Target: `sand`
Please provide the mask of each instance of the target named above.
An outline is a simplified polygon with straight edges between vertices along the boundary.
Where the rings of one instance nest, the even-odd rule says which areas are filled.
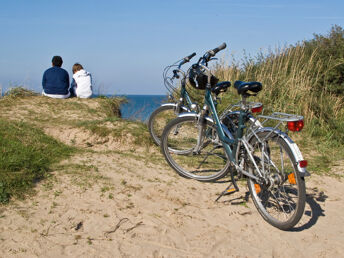
[[[245,184],[241,184],[241,190],[233,195],[222,197],[218,202],[214,202],[218,194],[226,187],[228,183],[204,183],[182,178],[164,163],[158,148],[152,147],[148,149],[132,147],[121,148],[117,141],[108,140],[106,144],[79,130],[64,127],[64,135],[57,130],[48,127],[45,132],[68,144],[72,143],[70,137],[79,139],[78,146],[90,150],[83,153],[79,153],[57,165],[49,178],[39,182],[35,188],[36,194],[29,196],[24,200],[14,200],[8,205],[0,207],[0,257],[342,257],[344,250],[344,229],[342,215],[344,211],[344,185],[342,179],[316,175],[306,178],[307,194],[307,203],[303,217],[294,230],[286,232],[276,229],[263,220],[254,206],[251,199],[247,197],[248,190]],[[343,162],[332,169],[338,175],[343,175]],[[93,141],[92,145],[85,145],[85,141]],[[146,159],[150,154],[151,160]]]

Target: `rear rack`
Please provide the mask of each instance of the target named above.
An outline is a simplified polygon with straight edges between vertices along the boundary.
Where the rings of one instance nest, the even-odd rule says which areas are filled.
[[[269,119],[276,120],[284,122],[296,121],[303,120],[304,117],[299,115],[283,113],[279,112],[275,112],[270,115],[259,115],[256,117],[260,118],[264,118],[266,119],[263,123]]]
[[[260,123],[262,127],[266,122],[270,120],[274,120],[278,121],[277,125],[276,125],[272,128],[276,129],[279,128],[282,123],[285,122],[290,122],[302,120],[304,119],[304,117],[299,115],[283,113],[279,112],[275,112],[270,115],[259,115],[258,114],[257,119],[260,118],[266,119]],[[288,129],[287,127],[286,133],[288,133]],[[283,132],[283,129],[282,130]]]

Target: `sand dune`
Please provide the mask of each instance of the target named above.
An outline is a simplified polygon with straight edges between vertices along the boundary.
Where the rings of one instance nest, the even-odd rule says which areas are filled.
[[[341,179],[330,177],[313,175],[306,179],[307,193],[307,205],[302,219],[293,231],[285,232],[272,227],[263,220],[255,208],[249,197],[247,201],[247,186],[242,182],[240,192],[221,198],[219,202],[214,202],[218,194],[226,187],[228,183],[203,183],[183,178],[179,176],[163,162],[163,158],[156,147],[147,148],[122,147],[112,139],[102,142],[82,130],[64,128],[62,135],[58,129],[46,129],[47,133],[70,145],[72,138],[76,136],[80,140],[72,143],[88,151],[79,153],[57,165],[51,177],[37,184],[36,189],[37,193],[23,201],[13,200],[10,205],[0,207],[0,257],[342,257],[344,250],[344,229],[342,219],[344,208],[344,185]],[[343,175],[343,164],[334,168],[337,174]],[[92,144],[85,145],[86,140]]]

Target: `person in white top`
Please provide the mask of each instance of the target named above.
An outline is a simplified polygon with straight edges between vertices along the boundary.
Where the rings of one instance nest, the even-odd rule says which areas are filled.
[[[90,73],[84,70],[83,66],[79,63],[75,63],[72,68],[73,72],[73,79],[71,85],[71,91],[76,97],[83,98],[90,98],[92,95],[92,78]]]

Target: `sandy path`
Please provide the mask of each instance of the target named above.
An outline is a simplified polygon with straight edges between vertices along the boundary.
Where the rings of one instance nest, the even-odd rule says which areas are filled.
[[[133,156],[110,153],[85,153],[66,162],[66,169],[55,170],[53,177],[38,184],[37,188],[38,194],[23,201],[16,201],[0,210],[0,257],[232,257],[339,257],[343,255],[344,247],[344,227],[342,222],[344,187],[343,182],[337,179],[313,175],[307,179],[307,204],[304,216],[293,232],[284,232],[274,228],[265,222],[257,212],[251,200],[245,202],[246,186],[241,187],[241,191],[232,196],[224,196],[219,203],[214,203],[217,194],[225,188],[226,184],[202,183],[181,178],[169,168],[148,163]],[[337,173],[342,169],[337,167]]]

